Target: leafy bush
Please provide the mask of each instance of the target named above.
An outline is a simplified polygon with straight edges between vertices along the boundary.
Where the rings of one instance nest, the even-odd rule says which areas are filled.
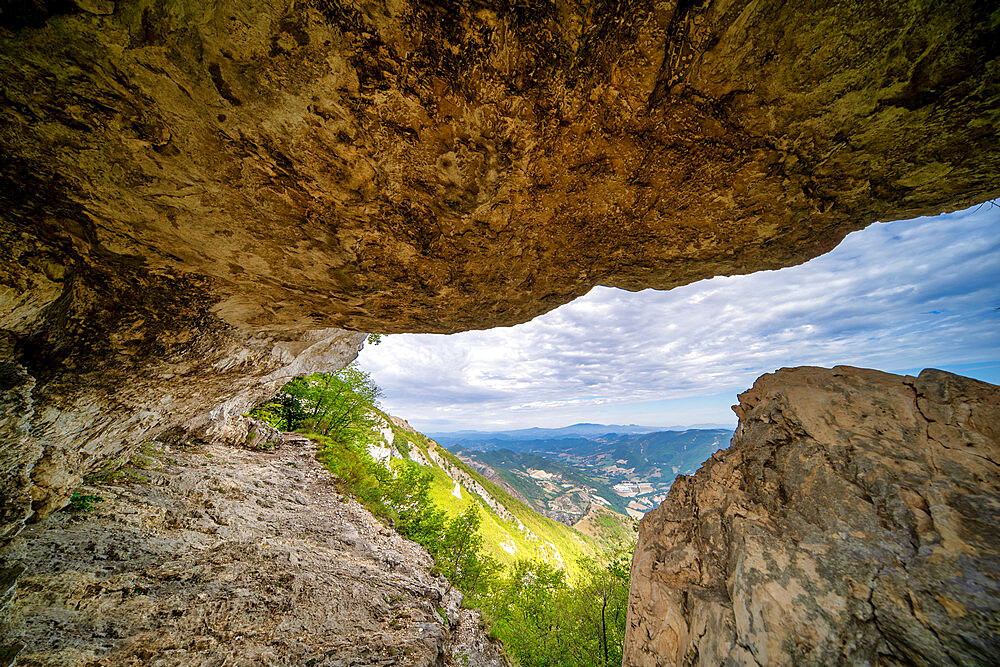
[[[83,494],[79,492],[74,492],[71,497],[68,509],[75,512],[88,512],[96,509],[96,503],[103,502],[104,498],[98,495]]]
[[[503,641],[508,655],[521,665],[600,665],[604,667],[621,665],[629,585],[630,549],[622,548],[605,557],[604,561],[586,560],[581,563],[583,574],[578,581],[568,583],[563,572],[546,563],[537,561],[518,561],[512,570],[498,581],[490,597],[479,600],[492,626],[492,634]]]

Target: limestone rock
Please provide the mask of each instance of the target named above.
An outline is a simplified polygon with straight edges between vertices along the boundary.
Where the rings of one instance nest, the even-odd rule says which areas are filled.
[[[204,429],[203,434],[200,439],[218,442],[218,443],[258,450],[268,450],[290,441],[284,433],[265,422],[240,415],[218,422],[212,423]],[[304,437],[300,442],[307,441]],[[296,434],[290,434],[293,438]]]
[[[713,455],[693,477],[678,477],[665,502],[643,519],[633,563],[625,657],[625,665],[886,664],[890,665],[995,664],[1000,660],[1000,535],[996,521],[1000,503],[1000,387],[930,369],[913,378],[847,367],[786,369],[760,377],[735,408],[741,420],[730,447]]]
[[[870,223],[966,206],[1000,195],[1000,67],[997,7],[985,2],[731,2],[427,2],[357,3],[346,0],[135,0],[0,2],[0,331],[11,342],[0,387],[17,414],[3,416],[1,536],[61,505],[80,470],[129,452],[133,445],[189,422],[278,372],[277,348],[304,347],[317,330],[454,331],[523,322],[601,284],[633,289],[674,287],[701,278],[791,265],[831,249],[846,233]]]
[[[228,327],[213,329],[211,316],[201,314],[205,329],[187,333],[182,340],[170,340],[171,334],[151,340],[142,333],[137,340],[111,340],[99,354],[102,360],[94,365],[78,357],[56,374],[42,373],[27,360],[10,360],[0,368],[0,434],[0,544],[18,533],[26,521],[36,520],[67,504],[70,494],[86,474],[128,458],[140,444],[157,437],[180,442],[195,438],[246,438],[247,426],[239,422],[241,414],[271,395],[293,375],[340,368],[353,360],[365,335],[332,329],[309,333],[294,341],[261,334],[243,340]],[[71,344],[62,325],[48,329],[52,336],[50,352]],[[154,349],[156,357],[147,356]]]
[[[25,644],[17,665],[178,665],[438,665],[498,667],[506,664],[499,648],[487,639],[474,612],[460,608],[461,595],[432,573],[428,552],[385,527],[355,501],[343,498],[315,457],[314,446],[285,446],[265,453],[207,443],[196,448],[159,445],[146,452],[153,464],[140,471],[144,479],[131,477],[81,490],[104,498],[89,512],[58,511],[42,523],[30,526],[1,553],[7,562],[24,567],[9,612],[7,637]]]

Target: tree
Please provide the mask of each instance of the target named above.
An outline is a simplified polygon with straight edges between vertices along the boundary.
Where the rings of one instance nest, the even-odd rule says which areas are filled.
[[[449,520],[438,543],[428,547],[431,551],[436,563],[450,583],[466,593],[475,594],[482,592],[487,582],[491,582],[500,569],[500,565],[483,551],[483,538],[479,531],[481,521],[477,505],[470,505],[462,514]]]
[[[578,586],[579,590],[578,599],[587,600],[588,604],[581,606],[579,615],[583,632],[588,639],[592,638],[596,645],[596,656],[603,666],[621,665],[629,586],[631,551],[620,548],[601,561],[587,559],[580,563],[584,574]]]
[[[251,416],[262,419],[283,430],[294,430],[304,427],[343,442],[366,439],[376,421],[373,411],[381,392],[366,372],[352,364],[333,373],[318,373],[303,377],[295,378],[284,385],[273,399],[251,411]]]

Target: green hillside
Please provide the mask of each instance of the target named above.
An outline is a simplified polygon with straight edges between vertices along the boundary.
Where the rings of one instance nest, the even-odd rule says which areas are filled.
[[[565,570],[572,580],[579,574],[578,559],[583,556],[594,556],[605,551],[604,540],[582,532],[546,517],[512,496],[498,485],[487,479],[446,449],[417,431],[401,425],[384,413],[380,413],[392,433],[391,444],[394,454],[415,462],[433,475],[429,498],[450,516],[458,516],[473,503],[479,508],[482,521],[480,530],[487,553],[505,566],[511,566],[518,560],[530,559],[543,561]],[[382,438],[388,441],[388,433],[383,428]]]

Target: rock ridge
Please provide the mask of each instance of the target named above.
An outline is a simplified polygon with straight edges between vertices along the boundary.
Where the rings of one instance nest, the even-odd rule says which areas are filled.
[[[624,665],[889,664],[995,664],[1000,658],[1000,537],[995,521],[1000,495],[1000,387],[936,370],[926,370],[914,378],[849,367],[785,369],[760,377],[733,408],[741,418],[730,448],[715,453],[693,477],[678,477],[665,502],[642,520],[633,566]]]

